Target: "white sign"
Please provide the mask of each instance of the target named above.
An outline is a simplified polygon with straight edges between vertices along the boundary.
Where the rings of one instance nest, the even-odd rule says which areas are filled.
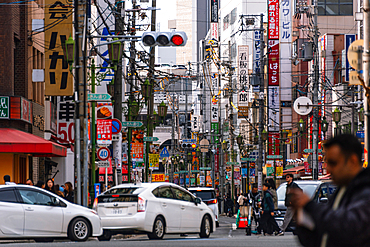
[[[239,45],[238,48],[238,75],[239,89],[242,90],[248,85],[249,85],[249,75],[248,71],[249,67],[249,47],[245,45]]]
[[[213,123],[217,123],[219,121],[218,106],[219,105],[213,105],[212,103],[211,108],[211,122]]]
[[[110,165],[109,161],[98,161],[98,167],[103,168],[109,168],[110,166]]]
[[[154,94],[154,102],[155,104],[159,104],[163,101],[166,105],[168,103],[167,98],[165,93],[156,93],[158,94]],[[177,102],[177,98],[180,104],[185,104],[186,100],[186,96],[185,94],[181,95],[182,94],[175,96]]]
[[[74,143],[74,117],[75,105],[73,101],[73,97],[71,96],[59,96],[61,97],[57,97],[57,125],[58,123],[57,132],[58,138],[66,142],[69,142]]]
[[[270,86],[269,88],[268,86],[269,94],[269,102],[268,107],[271,108],[279,108],[279,99],[280,101],[279,94],[279,87],[277,86]]]
[[[243,106],[248,106],[249,104],[248,105],[249,99],[249,93],[250,92],[242,90],[244,91],[242,91],[238,92],[238,107]]]
[[[211,39],[219,40],[218,39],[218,35],[219,37],[218,30],[218,23],[211,23]]]
[[[280,119],[280,111],[279,113],[280,107],[280,100],[279,87],[277,86],[271,86],[268,88],[269,92],[269,99],[268,103],[269,109],[268,108],[269,116],[268,122],[269,130],[270,131],[279,131]]]
[[[279,131],[280,115],[279,108],[273,109],[274,108],[269,108],[269,117],[268,121],[269,131],[276,132],[274,131]]]
[[[201,116],[199,115],[192,115],[191,118],[191,128],[193,132],[199,132],[200,130]]]
[[[281,42],[291,42],[292,40],[292,4],[293,0],[282,0],[280,4],[280,36]]]

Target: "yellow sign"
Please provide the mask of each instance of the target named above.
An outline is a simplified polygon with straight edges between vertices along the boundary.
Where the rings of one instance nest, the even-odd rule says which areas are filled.
[[[62,48],[65,42],[72,34],[73,1],[63,0],[45,0],[45,27],[49,27],[45,29],[45,42],[46,46],[45,53],[45,95],[50,96],[72,96],[74,91],[73,84],[73,77],[69,70],[68,64],[65,60],[64,53]]]
[[[158,170],[159,168],[159,154],[151,154],[147,155],[149,156],[149,169]]]
[[[165,174],[152,174],[152,182],[164,182],[165,180]]]

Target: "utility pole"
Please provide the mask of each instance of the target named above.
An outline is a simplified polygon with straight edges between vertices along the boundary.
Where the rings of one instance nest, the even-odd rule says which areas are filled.
[[[260,81],[259,104],[259,116],[258,143],[259,147],[258,164],[258,190],[262,192],[262,176],[263,154],[263,145],[262,134],[264,126],[264,46],[265,48],[264,39],[264,38],[263,15],[264,14],[260,14],[260,42],[261,58],[259,75],[260,77]]]
[[[232,78],[233,72],[232,68],[231,51],[231,44],[230,39],[228,43],[229,54],[228,58],[229,74],[229,121],[229,131],[230,145],[231,163],[232,161],[231,168],[231,183],[232,181],[231,190],[231,198],[234,202],[235,187],[234,174],[234,143],[233,122],[233,109],[231,103],[232,103],[233,95],[233,87]]]
[[[364,51],[362,56],[363,62],[362,69],[363,67],[364,84],[368,87],[370,86],[369,82],[370,50],[369,44],[370,42],[370,5],[369,1],[363,1],[363,11],[364,15],[363,22],[364,46]],[[365,135],[365,149],[368,153],[370,149],[370,114],[369,112],[370,108],[368,99],[366,96],[366,90],[364,89],[364,109],[365,115],[364,127]],[[369,162],[368,155],[365,155],[365,162]]]
[[[117,70],[115,71],[114,80],[114,117],[122,122],[122,55],[119,59],[117,66]],[[116,160],[121,164],[115,164],[116,169],[117,179],[116,184],[122,184],[122,136],[120,137],[117,144],[113,145],[114,149],[113,153],[121,157],[114,157],[115,162]],[[122,9],[124,9],[124,1],[115,0],[115,4],[117,8],[117,12],[115,15],[115,34],[121,34],[123,30],[123,26]],[[124,45],[123,41],[121,45]],[[123,135],[120,133],[121,136]]]
[[[150,84],[153,85],[151,88],[152,91],[149,94],[149,96],[147,108],[147,117],[148,121],[147,130],[147,136],[153,136],[154,123],[153,118],[154,104],[154,76],[155,54],[155,47],[151,47],[150,50],[149,72],[149,76]],[[156,29],[156,0],[152,0],[151,22],[151,31],[155,31]],[[148,182],[149,172],[149,147],[150,143],[146,141],[146,155],[145,160],[146,158],[145,167],[145,181]]]
[[[313,96],[313,134],[312,139],[313,137],[313,164],[312,168],[313,180],[317,180],[318,178],[318,149],[319,135],[318,124],[319,120],[318,109],[317,104],[318,106],[318,90],[319,84],[318,82],[319,78],[318,55],[319,57],[318,48],[318,0],[314,0],[314,56],[314,67]]]

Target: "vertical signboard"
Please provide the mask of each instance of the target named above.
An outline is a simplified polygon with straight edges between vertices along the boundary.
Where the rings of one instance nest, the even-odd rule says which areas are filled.
[[[219,10],[218,3],[219,5],[218,0],[211,0],[211,24],[212,22],[214,23],[218,23],[218,8]]]
[[[268,140],[268,149],[269,147],[268,154],[271,155],[280,155],[280,148],[279,150],[280,144],[279,139],[278,139],[280,136],[279,132],[269,132],[268,135],[269,135]]]
[[[279,87],[277,86],[270,86],[268,89],[269,96],[268,101],[269,108],[268,109],[269,113],[269,117],[268,121],[269,131],[279,131],[280,119],[280,115],[279,108],[280,104],[279,97]]]
[[[144,134],[144,131],[142,130],[132,130],[131,150],[131,160],[137,162],[143,162],[144,146],[143,138]]]
[[[97,124],[96,128],[97,134],[97,144],[104,145],[113,143],[112,142],[112,130],[111,119],[97,119]]]
[[[72,96],[61,96],[63,97],[58,97],[57,108],[57,134],[60,139],[66,142],[74,143],[74,119],[75,105],[73,101],[74,100]]]
[[[254,37],[253,35],[254,40],[254,44],[253,61],[253,72],[254,74],[258,74],[260,70],[260,61],[261,49],[260,42],[261,38],[260,31],[254,31]]]
[[[268,42],[268,46],[269,52],[270,50],[268,61],[269,59],[268,68],[268,85],[271,86],[279,86],[279,41],[277,40],[269,40]]]
[[[351,43],[355,41],[356,39],[356,35],[354,34],[346,34],[345,37],[345,54],[347,54],[348,54],[348,49]],[[347,55],[345,57],[346,62],[345,63],[345,81],[348,82],[349,80],[349,74],[351,66],[350,65],[348,60]]]
[[[192,115],[191,118],[191,128],[193,132],[199,132],[200,130],[201,116],[199,115]]]
[[[268,5],[268,39],[279,39],[279,0],[269,0]]]
[[[292,40],[292,9],[291,11],[292,5],[292,0],[284,0],[282,1],[281,2],[281,11],[280,18],[281,24],[280,28],[281,28],[280,32],[281,34],[280,41],[283,42],[291,42]]]
[[[245,89],[249,83],[249,76],[248,72],[249,66],[249,47],[245,45],[239,45],[238,48],[238,75],[239,81],[238,79],[239,84],[239,88],[237,89]]]
[[[65,59],[64,53],[62,48],[66,41],[73,32],[72,27],[73,3],[68,0],[45,0],[45,27],[49,27],[45,29],[45,39],[47,46],[45,50],[45,95],[52,96],[72,96],[74,91],[73,84],[73,77],[69,70],[68,64]]]
[[[10,107],[9,98],[8,96],[1,96],[0,99],[0,119],[9,119],[9,115],[10,109],[9,111]]]

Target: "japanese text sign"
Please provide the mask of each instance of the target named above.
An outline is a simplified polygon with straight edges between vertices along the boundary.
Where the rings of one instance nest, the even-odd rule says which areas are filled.
[[[152,182],[164,182],[165,180],[165,174],[152,174]]]
[[[280,16],[281,24],[280,29],[281,27],[280,33],[281,37],[281,42],[291,42],[292,40],[292,9],[291,11],[292,4],[292,0],[282,0],[281,3],[281,12]]]
[[[277,40],[269,40],[268,43],[268,48],[270,52],[269,57],[268,78],[268,85],[271,86],[279,86],[279,41]]]
[[[249,76],[248,72],[249,66],[249,47],[245,45],[242,45],[238,46],[238,69],[239,85],[239,89],[244,89],[246,85],[250,84],[249,83]]]
[[[98,119],[97,122],[97,143],[100,144],[111,144],[112,140],[112,134],[111,119]]]
[[[5,96],[1,96],[0,99],[0,119],[9,119],[9,110],[10,108],[9,97]]]
[[[58,97],[57,110],[57,126],[58,124],[57,131],[58,137],[64,141],[74,143],[74,119],[75,105],[73,101],[73,97],[71,96],[61,96],[63,97]]]
[[[268,39],[279,39],[279,0],[269,0],[268,7]]]

